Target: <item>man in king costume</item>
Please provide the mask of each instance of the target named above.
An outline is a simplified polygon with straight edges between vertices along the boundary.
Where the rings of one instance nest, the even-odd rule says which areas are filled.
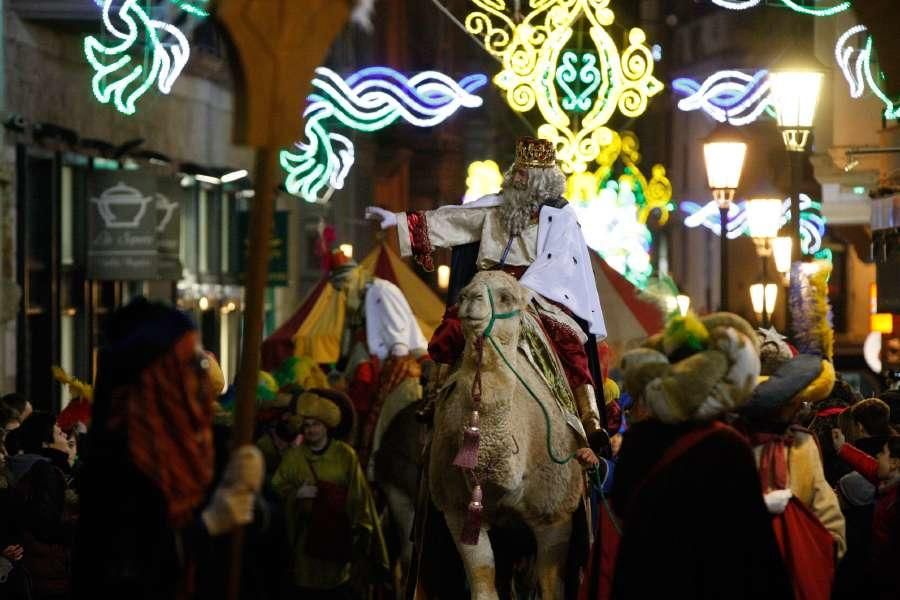
[[[465,205],[444,206],[434,210],[395,213],[376,207],[367,207],[366,218],[380,221],[382,230],[396,225],[402,256],[412,256],[427,270],[433,270],[432,252],[434,247],[449,247],[454,249],[450,298],[454,302],[456,292],[466,285],[477,270],[501,269],[518,278],[521,284],[534,292],[532,304],[573,394],[585,437],[596,451],[606,445],[606,439],[594,385],[602,385],[596,344],[606,336],[606,330],[588,250],[574,210],[562,196],[565,186],[565,177],[556,162],[554,147],[550,141],[526,137],[517,141],[515,162],[505,175],[501,192]],[[448,309],[429,346],[429,353],[436,362],[454,364],[462,353],[464,340],[455,305]],[[553,379],[557,374],[545,371],[547,379]]]

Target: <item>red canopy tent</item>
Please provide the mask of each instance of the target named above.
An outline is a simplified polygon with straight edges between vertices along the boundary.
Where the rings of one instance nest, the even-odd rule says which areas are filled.
[[[639,298],[640,290],[615,270],[595,251],[589,250],[607,330],[607,341],[613,353],[613,363],[621,357],[622,353],[637,346],[649,336],[661,330],[664,325],[664,319],[657,305]]]
[[[341,337],[344,325],[344,298],[333,289],[326,277],[322,279],[310,293],[295,313],[262,343],[262,367],[266,370],[274,369],[290,356],[308,356],[318,363],[334,363],[339,359]],[[443,300],[423,281],[417,276],[410,266],[385,244],[381,242],[359,265],[375,276],[393,283],[399,287],[404,294],[426,338],[430,338],[434,330],[440,322],[444,309]]]
[[[309,356],[319,363],[337,362],[339,355],[340,338],[343,330],[343,297],[335,291],[324,277],[310,293],[293,316],[278,328],[262,345],[262,362],[264,370],[273,370],[291,355]],[[661,330],[663,326],[663,318],[655,304],[639,298],[639,290],[611,267],[595,251],[590,251],[595,276],[608,332],[607,341],[616,360],[625,351],[636,346],[648,336]],[[444,308],[443,302],[413,271],[410,267],[385,244],[380,244],[359,264],[376,276],[395,283],[404,292],[427,340],[440,322]]]

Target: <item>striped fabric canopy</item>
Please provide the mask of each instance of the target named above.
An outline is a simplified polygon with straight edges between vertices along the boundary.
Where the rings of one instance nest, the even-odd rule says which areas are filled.
[[[264,341],[262,347],[263,369],[273,369],[290,356],[308,356],[318,363],[333,363],[339,360],[341,335],[344,327],[345,304],[343,296],[336,292],[325,276],[313,289],[293,316]],[[426,338],[430,338],[441,319],[444,309],[443,300],[396,254],[385,243],[377,245],[361,262],[360,266],[376,277],[392,282],[399,287],[404,294]]]
[[[663,329],[664,321],[663,316],[655,305],[639,297],[640,291],[607,263],[593,250],[589,250],[607,330],[607,341],[612,351],[613,359],[616,363],[624,352],[637,346],[649,336]]]
[[[262,343],[263,369],[275,369],[289,356],[308,356],[318,363],[333,363],[338,361],[345,309],[344,298],[333,289],[326,277],[319,282],[292,317]],[[608,331],[607,341],[616,360],[626,350],[636,346],[648,336],[661,330],[663,326],[663,317],[654,305],[639,298],[639,290],[612,268],[592,249],[590,254]],[[375,276],[392,282],[402,290],[413,311],[426,338],[430,339],[444,312],[444,302],[404,261],[384,243],[377,245],[359,264]]]

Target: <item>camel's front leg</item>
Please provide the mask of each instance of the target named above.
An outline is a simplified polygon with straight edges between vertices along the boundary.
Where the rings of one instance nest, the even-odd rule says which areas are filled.
[[[471,600],[499,600],[495,585],[495,565],[493,552],[489,540],[487,528],[482,526],[479,538],[478,544],[473,546],[461,544],[459,540],[463,528],[464,514],[445,512],[444,516],[450,532],[453,537],[464,565],[471,590]]]
[[[532,526],[537,544],[536,568],[539,586],[542,600],[561,600],[564,596],[564,581],[566,560],[568,555],[572,526],[571,518],[567,518],[556,524]]]

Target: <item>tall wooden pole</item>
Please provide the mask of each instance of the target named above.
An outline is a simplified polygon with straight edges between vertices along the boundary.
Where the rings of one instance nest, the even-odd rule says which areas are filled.
[[[263,327],[265,290],[267,286],[275,192],[275,178],[277,151],[270,148],[262,148],[257,151],[255,181],[255,195],[251,204],[248,265],[244,286],[245,304],[240,362],[237,380],[237,393],[234,418],[233,443],[235,448],[252,442],[256,405],[256,397]],[[241,557],[244,536],[243,528],[236,528],[232,535],[232,547],[230,568],[228,572],[228,600],[236,600],[240,597]]]

